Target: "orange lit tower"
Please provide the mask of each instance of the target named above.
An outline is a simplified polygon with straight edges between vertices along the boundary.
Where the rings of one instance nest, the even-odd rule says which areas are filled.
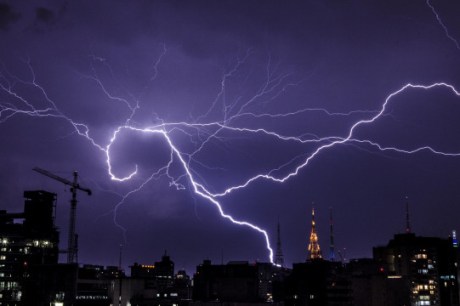
[[[312,226],[309,240],[307,261],[322,259],[322,256],[320,246],[318,240],[318,238],[315,227],[315,215],[314,208],[312,208]]]

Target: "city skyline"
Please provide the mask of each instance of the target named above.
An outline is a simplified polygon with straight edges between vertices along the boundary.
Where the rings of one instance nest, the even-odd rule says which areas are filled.
[[[411,232],[426,236],[446,237],[458,227],[460,150],[458,138],[460,107],[458,68],[460,63],[458,4],[423,1],[411,3],[388,2],[383,4],[294,2],[285,5],[277,2],[211,1],[172,2],[150,1],[135,3],[38,1],[35,6],[6,1],[0,3],[0,37],[7,47],[0,50],[0,142],[0,206],[9,211],[21,210],[23,190],[44,190],[58,194],[57,223],[61,231],[61,249],[67,240],[70,188],[31,171],[37,166],[70,180],[74,170],[79,172],[80,184],[94,191],[91,197],[78,193],[76,231],[79,235],[79,261],[117,266],[119,258],[119,245],[123,243],[123,263],[156,261],[166,249],[173,257],[177,267],[189,270],[205,257],[220,263],[220,259],[270,261],[264,230],[275,253],[277,243],[277,222],[281,225],[282,250],[286,266],[306,259],[313,205],[319,240],[325,259],[329,248],[329,207],[334,213],[334,243],[337,250],[346,248],[346,258],[370,257],[371,247],[385,242],[392,234],[406,231],[406,201],[410,202]],[[247,222],[243,227],[221,217],[216,203],[235,220]]]

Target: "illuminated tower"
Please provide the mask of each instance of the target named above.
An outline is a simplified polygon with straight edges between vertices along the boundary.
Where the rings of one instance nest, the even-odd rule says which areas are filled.
[[[282,251],[281,245],[280,228],[280,224],[278,220],[277,229],[277,247],[275,257],[275,264],[281,267],[285,266],[284,265],[284,257]]]
[[[335,261],[335,253],[334,238],[333,225],[332,208],[330,208],[330,243],[329,260],[331,261]]]
[[[315,227],[315,222],[314,215],[315,217],[314,208],[312,208],[312,227],[310,235],[309,243],[308,248],[308,254],[307,261],[309,260],[313,260],[322,259],[322,256],[320,246],[318,240],[318,238]]]

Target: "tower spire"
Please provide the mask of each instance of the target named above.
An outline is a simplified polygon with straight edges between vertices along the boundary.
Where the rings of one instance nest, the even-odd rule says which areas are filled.
[[[408,196],[405,197],[406,201],[406,227],[405,232],[407,233],[411,233],[410,217],[409,212],[409,207]]]
[[[277,247],[275,257],[275,264],[281,267],[284,267],[284,257],[282,251],[281,243],[280,228],[280,223],[278,218],[277,229]]]
[[[319,243],[318,241],[318,237],[316,232],[315,223],[315,212],[313,207],[312,209],[312,225],[309,242],[308,247],[308,254],[307,261],[310,260],[322,259],[322,256]]]
[[[329,208],[330,216],[330,249],[329,260],[331,261],[335,261],[335,252],[334,239],[333,224],[332,207]]]

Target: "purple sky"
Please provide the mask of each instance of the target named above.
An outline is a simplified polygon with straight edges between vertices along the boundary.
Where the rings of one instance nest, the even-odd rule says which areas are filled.
[[[123,265],[155,262],[167,250],[178,267],[191,271],[203,260],[250,260],[269,261],[264,236],[248,227],[235,225],[221,217],[214,204],[194,192],[191,178],[212,195],[241,184],[261,173],[280,178],[290,174],[320,147],[347,136],[354,122],[375,116],[388,96],[408,83],[423,85],[444,82],[460,89],[460,18],[460,2],[391,1],[255,1],[40,1],[26,4],[18,1],[0,1],[0,208],[19,212],[23,207],[22,190],[44,189],[58,194],[57,223],[61,230],[62,249],[66,247],[70,189],[31,170],[35,165],[70,179],[73,170],[79,170],[82,185],[94,190],[91,197],[79,193],[77,228],[79,235],[79,262],[117,265],[119,243],[124,243]],[[412,154],[378,150],[362,140],[374,141],[384,147],[412,150],[426,146],[443,153],[460,153],[460,98],[446,85],[427,89],[406,89],[391,99],[383,115],[373,123],[357,126],[350,141],[322,150],[284,184],[261,178],[223,197],[215,197],[226,213],[266,230],[275,248],[277,219],[281,222],[283,248],[286,264],[305,261],[310,225],[310,211],[314,202],[322,254],[328,256],[329,207],[333,207],[336,246],[350,258],[371,256],[373,246],[386,243],[393,234],[405,230],[405,195],[409,197],[413,232],[422,235],[446,237],[459,226],[460,200],[460,156],[444,156],[425,150]],[[113,175],[124,178],[137,167],[139,173],[127,182],[110,180],[105,151],[116,129],[125,124],[138,129],[161,128],[166,135],[122,130],[109,150]],[[157,170],[160,174],[118,206],[123,196],[138,188]],[[300,143],[297,139],[310,140],[336,136],[319,142]],[[282,140],[259,129],[296,139]],[[95,145],[81,134],[84,130],[85,124]],[[171,161],[171,144],[178,150]],[[188,163],[185,169],[177,153]],[[169,172],[162,170],[170,162]],[[114,207],[119,208],[114,221]]]

